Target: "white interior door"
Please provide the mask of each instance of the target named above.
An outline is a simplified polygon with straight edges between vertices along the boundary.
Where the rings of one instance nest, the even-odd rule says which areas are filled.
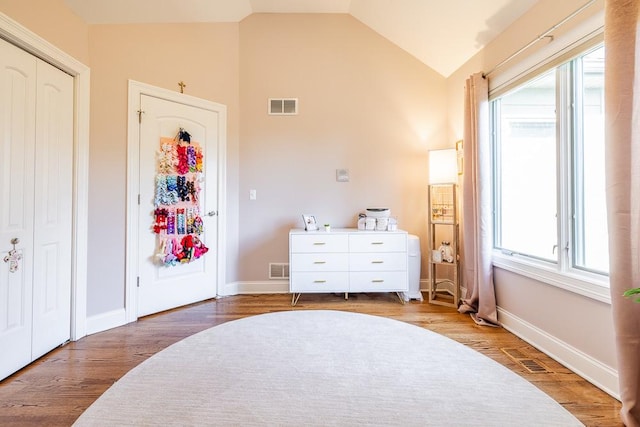
[[[73,159],[73,77],[42,61],[38,61],[37,70],[35,169],[34,250],[33,305],[33,339],[32,356],[34,360],[59,345],[69,340],[71,321],[72,187]]]
[[[16,47],[0,40],[0,319],[0,379],[14,372],[70,338],[71,318],[71,268],[73,137],[73,78]],[[14,247],[19,258],[11,257]]]
[[[34,178],[36,66],[36,58],[0,39],[0,69],[1,75],[0,98],[0,367],[0,380],[31,362],[32,320]],[[5,262],[4,258],[14,247],[22,259],[18,260],[18,269],[11,271],[10,262]]]
[[[190,105],[185,96],[185,103],[177,102],[141,94],[140,107],[142,114],[140,127],[139,166],[139,184],[140,200],[138,226],[138,304],[138,317],[215,297],[217,293],[217,258],[218,218],[216,214],[218,210],[218,161],[217,157],[220,131],[219,127],[220,121],[219,112]],[[200,144],[203,152],[203,169],[199,202],[199,208],[202,216],[204,231],[200,238],[209,249],[202,257],[189,263],[166,266],[159,264],[155,255],[158,243],[157,236],[153,231],[157,166],[157,154],[160,148],[160,137],[174,138],[182,127],[191,135],[191,140]]]

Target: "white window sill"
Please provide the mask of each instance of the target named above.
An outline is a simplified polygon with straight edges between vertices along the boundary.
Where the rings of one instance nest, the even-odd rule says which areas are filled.
[[[493,266],[560,288],[599,301],[610,304],[611,300],[608,277],[593,274],[578,272],[560,272],[553,266],[524,257],[516,255],[508,255],[504,254],[499,251],[494,251],[492,258]]]

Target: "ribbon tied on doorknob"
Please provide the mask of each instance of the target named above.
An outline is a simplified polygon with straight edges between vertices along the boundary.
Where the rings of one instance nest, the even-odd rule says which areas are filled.
[[[14,237],[11,241],[12,246],[13,244],[13,249],[9,251],[7,255],[3,259],[4,263],[9,263],[9,270],[12,274],[17,271],[19,266],[18,261],[22,260],[22,254],[17,250],[15,246],[19,243],[19,239]]]

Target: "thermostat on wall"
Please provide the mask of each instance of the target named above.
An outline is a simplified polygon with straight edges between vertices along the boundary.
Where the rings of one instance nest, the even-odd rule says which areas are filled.
[[[336,181],[341,182],[349,182],[349,171],[346,169],[336,169]]]

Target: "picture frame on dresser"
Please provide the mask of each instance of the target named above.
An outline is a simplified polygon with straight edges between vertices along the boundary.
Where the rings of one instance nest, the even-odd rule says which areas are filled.
[[[318,230],[318,227],[316,219],[314,215],[304,214],[302,214],[304,224],[306,232],[307,231],[314,231]]]

